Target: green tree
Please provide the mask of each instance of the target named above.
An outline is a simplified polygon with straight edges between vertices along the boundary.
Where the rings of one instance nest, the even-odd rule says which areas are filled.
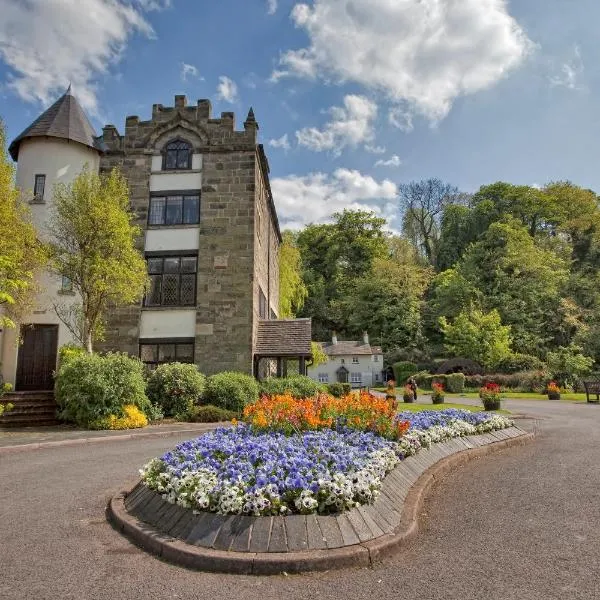
[[[589,373],[594,362],[593,358],[583,355],[582,348],[575,345],[571,345],[567,347],[559,347],[556,351],[548,352],[546,361],[549,370],[553,378],[557,380],[561,386],[574,386],[580,378]]]
[[[308,294],[308,291],[302,277],[302,261],[299,249],[296,244],[294,233],[286,230],[283,234],[283,242],[280,247],[279,260],[279,306],[280,318],[289,318],[294,317],[302,308]]]
[[[329,360],[327,355],[324,351],[320,343],[312,341],[311,344],[311,348],[312,358],[308,366],[316,367],[322,364],[326,364]]]
[[[138,302],[142,297],[147,281],[147,273],[144,259],[134,244],[141,231],[133,222],[135,217],[130,208],[127,182],[118,170],[114,169],[108,174],[100,175],[84,170],[70,185],[56,185],[49,227],[52,238],[52,266],[55,271],[71,280],[74,291],[80,295],[81,303],[68,307],[56,305],[57,314],[90,354],[93,350],[93,342],[103,334],[105,315],[111,306]]]
[[[444,334],[446,350],[454,356],[468,358],[477,362],[487,369],[492,369],[512,354],[511,345],[511,326],[502,325],[500,313],[496,309],[486,313],[479,310],[471,310],[460,313],[451,324],[445,317],[440,317],[440,325]]]
[[[5,131],[2,121],[0,121],[0,327],[14,327],[16,322],[31,306],[36,289],[35,275],[45,262],[46,256],[42,244],[38,241],[36,231],[30,220],[30,214],[28,208],[21,199],[19,190],[14,186],[14,168],[7,155],[5,144]]]

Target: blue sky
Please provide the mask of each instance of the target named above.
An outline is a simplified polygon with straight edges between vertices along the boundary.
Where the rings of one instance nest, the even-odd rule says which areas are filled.
[[[66,88],[70,80],[98,132],[105,123],[114,123],[122,132],[127,114],[149,119],[152,103],[172,104],[174,94],[186,93],[190,102],[210,97],[214,114],[234,110],[240,128],[249,107],[253,105],[270,162],[275,199],[282,224],[297,227],[312,221],[324,221],[342,207],[371,208],[386,217],[395,229],[402,210],[397,185],[417,178],[440,177],[469,192],[496,180],[535,185],[564,178],[599,191],[600,124],[598,94],[600,86],[596,24],[600,21],[600,4],[595,0],[310,0],[219,0],[0,0],[0,113],[12,139]]]

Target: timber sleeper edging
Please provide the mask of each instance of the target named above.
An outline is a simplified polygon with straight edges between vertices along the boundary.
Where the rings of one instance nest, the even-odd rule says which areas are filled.
[[[112,498],[107,507],[107,518],[116,529],[141,548],[169,562],[195,570],[231,573],[265,575],[327,570],[336,568],[369,566],[383,557],[400,548],[418,533],[418,519],[423,503],[436,481],[455,468],[473,459],[531,441],[535,436],[512,426],[504,438],[488,437],[477,445],[471,440],[459,438],[433,445],[442,452],[421,451],[420,460],[405,459],[385,478],[379,498],[371,505],[365,505],[337,515],[293,515],[286,517],[255,517],[206,513],[194,514],[191,510],[170,504],[139,482],[130,492],[124,492]]]

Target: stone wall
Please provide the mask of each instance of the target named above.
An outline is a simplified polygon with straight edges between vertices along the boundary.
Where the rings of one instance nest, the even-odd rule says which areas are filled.
[[[248,115],[243,131],[235,131],[234,113],[222,113],[220,119],[212,119],[210,101],[200,99],[197,105],[188,107],[184,96],[175,96],[175,107],[153,106],[152,119],[144,122],[137,117],[127,117],[124,137],[111,124],[103,129],[103,139],[108,151],[102,158],[101,170],[105,171],[117,166],[121,168],[130,185],[131,204],[137,215],[137,221],[144,232],[147,225],[152,157],[159,155],[165,144],[173,138],[183,138],[192,144],[195,153],[202,154],[202,184],[200,209],[195,346],[195,360],[202,371],[208,374],[224,370],[251,372],[257,306],[256,283],[268,269],[269,252],[256,252],[255,212],[259,205],[264,211],[264,221],[268,223],[267,237],[271,238],[271,273],[270,277],[271,303],[277,312],[278,271],[275,267],[278,243],[278,228],[268,184],[268,173],[262,169],[262,148],[256,144],[258,127],[252,113]],[[103,348],[138,353],[139,319],[142,306],[119,307],[112,311]],[[262,195],[257,194],[257,180],[262,182]],[[139,249],[144,250],[144,235],[139,240]]]

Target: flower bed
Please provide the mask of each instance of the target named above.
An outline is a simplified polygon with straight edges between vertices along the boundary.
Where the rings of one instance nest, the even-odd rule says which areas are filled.
[[[167,501],[197,510],[229,514],[270,515],[274,514],[307,513],[327,514],[344,511],[358,505],[373,502],[379,493],[385,475],[397,465],[398,461],[434,443],[461,436],[482,433],[511,426],[513,422],[502,416],[451,409],[421,413],[402,413],[391,417],[387,432],[403,432],[395,439],[387,439],[375,432],[352,429],[349,425],[370,426],[370,421],[354,421],[346,418],[342,425],[339,415],[331,417],[330,427],[307,420],[303,431],[300,420],[294,424],[294,432],[268,430],[280,421],[274,418],[271,424],[261,424],[266,415],[258,409],[247,414],[251,424],[239,424],[230,428],[221,428],[179,445],[173,450],[147,464],[141,471],[142,479],[148,487],[160,493]],[[262,415],[258,426],[253,423],[258,414]],[[281,406],[278,400],[271,407]]]

